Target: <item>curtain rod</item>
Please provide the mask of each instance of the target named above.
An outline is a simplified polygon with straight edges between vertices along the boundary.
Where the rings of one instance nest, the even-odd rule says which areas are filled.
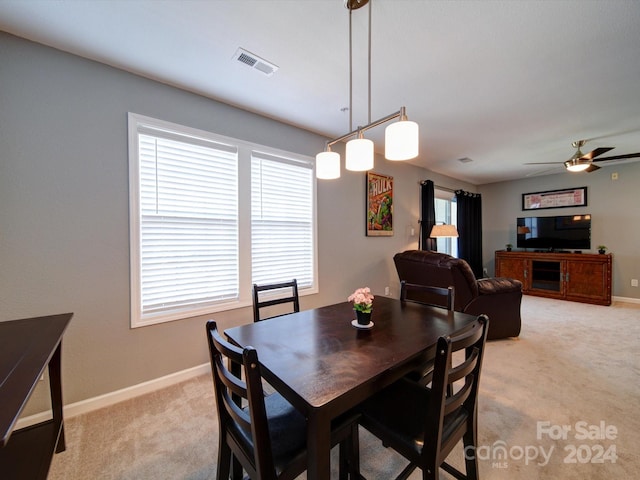
[[[445,187],[437,185],[436,186],[434,182],[434,189],[437,189],[453,193],[460,189],[452,189]],[[428,180],[424,180],[419,183],[422,185],[424,185]]]

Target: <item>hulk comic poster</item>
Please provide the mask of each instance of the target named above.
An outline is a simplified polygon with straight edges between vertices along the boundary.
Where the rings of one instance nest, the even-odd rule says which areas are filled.
[[[367,186],[367,236],[393,236],[393,177],[370,172],[368,172],[366,178]]]

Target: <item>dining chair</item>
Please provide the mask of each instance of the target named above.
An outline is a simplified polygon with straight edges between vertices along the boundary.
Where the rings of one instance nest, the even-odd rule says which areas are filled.
[[[243,469],[252,480],[293,480],[306,470],[307,462],[306,440],[307,436],[307,423],[305,417],[277,392],[265,396],[257,351],[252,346],[241,349],[223,339],[219,332],[215,321],[209,320],[206,325],[219,427],[218,458],[216,479],[220,480],[241,479]],[[360,478],[359,467],[358,414],[350,412],[332,422],[331,446],[339,445],[339,476],[341,480]],[[240,370],[233,369],[232,365],[239,366]],[[234,466],[231,470],[232,459]]]
[[[409,283],[405,281],[401,281],[400,298],[401,301],[409,301],[447,308],[449,310],[453,312],[455,300],[455,292],[453,286],[446,287],[440,287]]]
[[[260,309],[282,304],[292,303],[292,312],[300,312],[297,279],[291,280],[293,281],[262,285],[253,284],[253,307],[254,323],[268,318],[272,318],[275,316],[263,317],[260,316]],[[262,301],[262,296],[265,292],[272,293],[277,290],[282,290],[284,289],[291,289],[286,291],[291,293],[283,297],[268,297]]]
[[[446,287],[441,287],[410,283],[405,281],[401,281],[400,295],[400,299],[403,303],[407,301],[439,307],[445,308],[450,311],[454,311],[455,291],[453,286]],[[418,382],[425,383],[425,378],[433,369],[434,363],[432,359],[407,374],[406,378]],[[417,296],[410,295],[417,294]]]
[[[430,381],[431,387],[427,388],[405,379],[401,379],[364,402],[360,408],[361,416],[359,422],[363,427],[381,440],[384,445],[391,448],[411,462],[395,479],[406,479],[417,468],[421,469],[423,480],[435,480],[439,478],[438,473],[440,468],[459,480],[478,480],[478,466],[475,452],[477,445],[477,406],[479,382],[489,319],[481,314],[471,327],[458,335],[438,338],[433,372]],[[445,462],[451,451],[461,440],[463,444],[466,475]],[[461,359],[453,365],[453,354],[464,349],[464,353],[454,357]]]

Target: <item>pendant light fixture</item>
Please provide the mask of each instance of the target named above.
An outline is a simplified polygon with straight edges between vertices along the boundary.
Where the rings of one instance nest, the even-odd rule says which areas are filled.
[[[372,0],[345,0],[345,6],[349,11],[349,98],[350,132],[327,142],[325,150],[316,156],[316,177],[322,179],[334,179],[340,177],[340,157],[338,153],[331,151],[331,145],[355,136],[356,138],[349,140],[346,145],[345,156],[345,166],[348,170],[357,171],[364,171],[372,169],[374,165],[374,146],[372,141],[363,137],[365,131],[394,119],[400,119],[385,129],[385,157],[389,160],[398,161],[407,160],[417,157],[419,152],[419,129],[417,123],[408,120],[404,105],[399,111],[371,123],[371,8]],[[352,24],[351,17],[352,11],[357,9],[369,3],[368,72],[368,124],[353,130],[352,113]]]

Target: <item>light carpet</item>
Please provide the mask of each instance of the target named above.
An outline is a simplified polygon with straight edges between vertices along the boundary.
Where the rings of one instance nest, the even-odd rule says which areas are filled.
[[[637,351],[640,337],[640,305],[621,303],[606,307],[525,296],[522,307],[523,326],[520,338],[488,342],[480,385],[479,414],[479,463],[481,479],[554,479],[577,480],[611,478],[640,479],[640,363]],[[183,383],[103,409],[66,420],[67,450],[54,456],[49,480],[123,479],[215,479],[217,444],[217,426],[211,378],[205,375]],[[370,480],[389,480],[403,468],[405,461],[361,428],[361,463],[363,475]],[[463,451],[460,447],[449,456],[452,464],[462,466]],[[338,455],[334,450],[331,464],[336,465]],[[417,470],[410,479],[422,478]],[[451,478],[441,470],[441,480]],[[335,469],[331,478],[338,478]]]

